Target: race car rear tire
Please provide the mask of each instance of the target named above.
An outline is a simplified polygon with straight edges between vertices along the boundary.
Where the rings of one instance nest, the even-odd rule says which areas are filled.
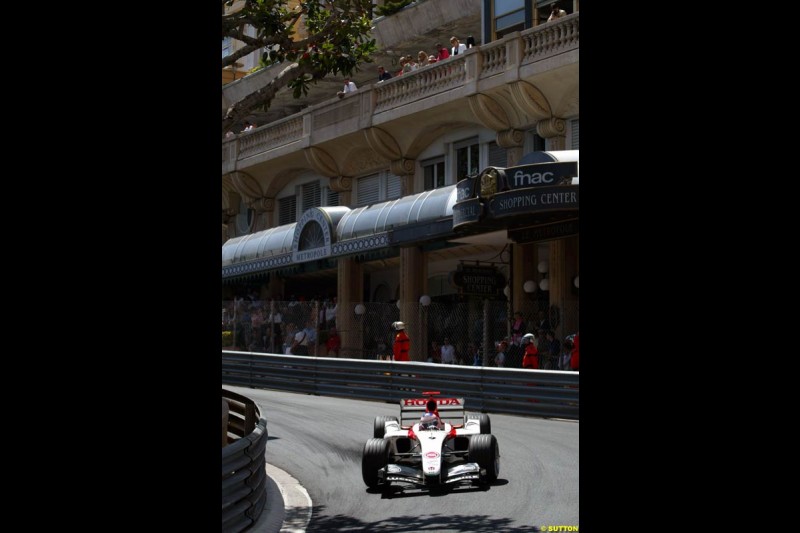
[[[474,462],[478,464],[480,468],[486,471],[485,481],[490,483],[496,480],[499,474],[500,469],[499,454],[499,446],[495,436],[484,434],[472,435],[470,440],[468,454],[470,462]]]
[[[466,420],[474,419],[479,420],[479,426],[481,434],[491,434],[491,425],[489,415],[484,413],[479,414],[466,414]]]
[[[385,435],[385,422],[398,422],[398,418],[394,416],[385,416],[381,415],[376,417],[374,421],[374,428],[373,437],[378,439],[382,439]]]
[[[378,471],[383,468],[388,464],[390,445],[389,441],[381,438],[371,438],[366,443],[362,455],[362,477],[366,485],[370,488],[374,488],[379,484]]]

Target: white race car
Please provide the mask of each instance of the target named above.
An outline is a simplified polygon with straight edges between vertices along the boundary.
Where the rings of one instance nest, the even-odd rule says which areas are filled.
[[[400,400],[400,420],[393,416],[377,416],[374,421],[374,436],[366,442],[362,457],[362,477],[368,487],[387,486],[395,482],[403,482],[421,486],[432,487],[464,482],[486,485],[496,480],[499,474],[499,447],[495,436],[491,435],[490,420],[488,414],[464,414],[464,398],[439,398],[433,393],[422,393],[429,397]],[[426,411],[426,404],[431,399],[436,401],[440,422],[421,418]]]

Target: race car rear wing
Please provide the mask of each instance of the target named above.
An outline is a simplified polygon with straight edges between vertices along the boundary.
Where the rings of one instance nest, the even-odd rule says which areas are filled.
[[[464,398],[433,398],[437,403],[437,409],[442,420],[455,426],[461,426],[464,422]],[[399,400],[401,413],[400,421],[401,427],[409,427],[420,420],[421,416],[424,414],[427,401],[432,398],[412,398]]]

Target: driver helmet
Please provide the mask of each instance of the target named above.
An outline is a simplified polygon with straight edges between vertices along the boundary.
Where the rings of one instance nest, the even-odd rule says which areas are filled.
[[[534,335],[531,333],[526,333],[522,338],[522,340],[524,344],[528,343],[533,342],[534,338]]]
[[[392,328],[397,331],[406,329],[405,328],[405,326],[404,322],[400,321],[397,321],[392,324]]]

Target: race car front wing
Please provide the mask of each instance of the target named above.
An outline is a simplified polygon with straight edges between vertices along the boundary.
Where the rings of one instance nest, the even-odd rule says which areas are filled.
[[[426,486],[425,477],[420,469],[404,465],[390,464],[378,471],[378,477],[386,482],[406,482]],[[447,470],[447,476],[443,482],[447,484],[475,480],[480,480],[487,473],[481,470],[477,463],[465,463],[453,467]]]

